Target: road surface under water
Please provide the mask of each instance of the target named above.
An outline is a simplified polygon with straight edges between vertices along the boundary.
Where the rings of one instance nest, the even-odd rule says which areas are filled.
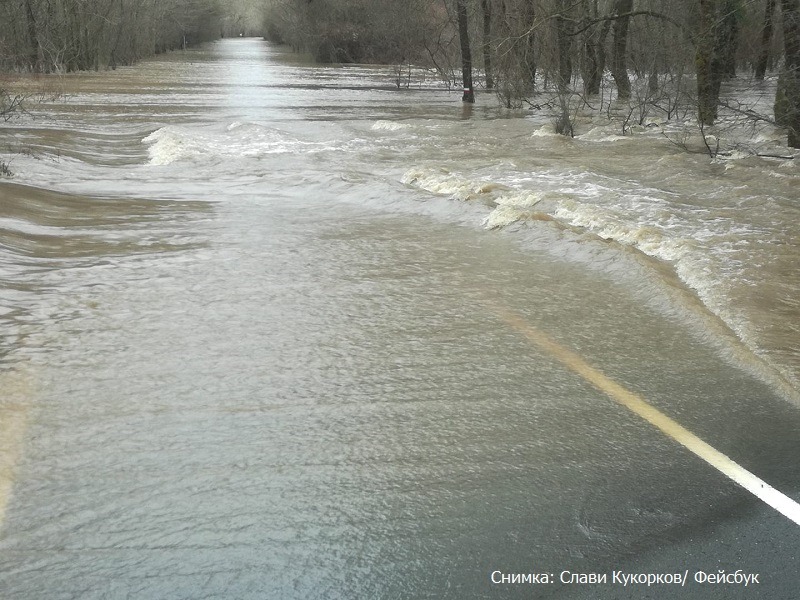
[[[796,597],[800,526],[622,403],[569,360],[576,357],[793,500],[800,499],[798,369],[797,164],[751,158],[711,164],[648,132],[625,140],[591,122],[574,141],[548,135],[546,118],[501,110],[488,95],[466,114],[457,97],[429,82],[398,90],[387,67],[316,67],[259,40],[241,38],[169,55],[115,72],[65,76],[66,101],[44,106],[38,119],[15,124],[6,134],[29,153],[11,162],[17,178],[0,186],[0,435],[0,586],[4,598],[777,598]],[[614,573],[689,574],[687,584],[620,584]],[[758,585],[699,583],[694,573],[759,573]],[[561,582],[562,573],[607,575],[596,585]],[[536,574],[538,583],[502,583],[515,573]]]

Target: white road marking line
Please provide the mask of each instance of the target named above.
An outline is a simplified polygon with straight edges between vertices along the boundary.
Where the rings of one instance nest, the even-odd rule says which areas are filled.
[[[529,323],[524,318],[508,309],[492,303],[491,308],[506,323],[523,334],[532,342],[556,358],[566,366],[616,401],[647,421],[713,467],[798,525],[800,525],[800,504],[776,489],[713,447],[632,392],[617,383],[589,364],[579,355],[556,342]]]

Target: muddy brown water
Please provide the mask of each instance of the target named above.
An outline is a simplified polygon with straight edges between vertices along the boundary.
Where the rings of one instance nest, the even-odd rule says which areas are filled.
[[[109,72],[65,76],[59,83],[66,95],[5,128],[16,178],[0,184],[0,372],[7,435],[2,447],[6,486],[0,579],[14,598],[260,598],[463,597],[531,592],[492,587],[492,570],[607,569],[725,522],[770,512],[504,325],[491,306],[508,306],[786,493],[798,495],[796,463],[800,365],[800,208],[797,161],[750,157],[714,161],[684,152],[665,139],[666,124],[624,137],[603,121],[585,122],[574,140],[552,135],[547,117],[504,110],[487,94],[466,114],[457,96],[420,74],[410,89],[396,89],[391,67],[318,67],[257,39],[227,40]],[[797,548],[790,539],[775,551]]]

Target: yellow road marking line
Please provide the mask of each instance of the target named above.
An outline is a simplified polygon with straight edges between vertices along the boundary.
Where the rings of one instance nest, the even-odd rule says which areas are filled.
[[[492,309],[505,323],[525,335],[527,339],[558,359],[562,363],[620,404],[640,416],[668,436],[795,523],[800,525],[800,504],[776,489],[713,447],[632,392],[620,385],[586,362],[582,357],[558,343],[526,321],[523,317],[504,307],[491,303]]]
[[[2,526],[14,483],[14,475],[15,467],[19,459],[27,425],[30,399],[32,394],[32,387],[28,378],[25,374],[17,373],[0,374],[0,528]]]

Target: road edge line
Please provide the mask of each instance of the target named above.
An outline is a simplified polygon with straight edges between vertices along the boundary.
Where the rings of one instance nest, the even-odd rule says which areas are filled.
[[[521,316],[507,308],[491,303],[491,308],[505,323],[522,334],[536,345],[556,358],[568,368],[621,405],[645,420],[675,441],[796,524],[800,526],[800,504],[767,483],[706,442],[634,393],[619,384],[591,365],[576,353],[563,346],[532,325]]]

